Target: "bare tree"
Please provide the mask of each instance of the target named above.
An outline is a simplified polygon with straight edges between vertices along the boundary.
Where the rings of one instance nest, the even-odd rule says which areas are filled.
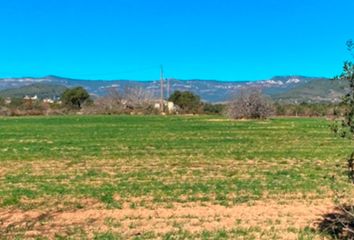
[[[135,87],[127,87],[122,94],[117,88],[109,88],[106,95],[95,100],[94,105],[84,109],[86,114],[112,114],[133,113],[131,112],[140,113],[150,113],[153,108],[153,94],[141,88]]]
[[[125,104],[129,107],[134,109],[138,109],[143,110],[148,108],[152,106],[154,97],[153,93],[142,88],[136,87],[128,87],[125,89],[124,98]]]
[[[241,118],[250,119],[264,119],[272,115],[274,111],[273,104],[269,99],[262,95],[261,91],[257,89],[252,89],[248,91],[241,91],[239,95],[233,100],[228,104],[226,112],[227,116],[234,119],[243,119]]]
[[[107,94],[104,96],[99,98],[95,101],[95,105],[94,108],[96,113],[116,114],[121,113],[124,111],[123,100],[122,96],[119,92],[117,88],[112,88],[107,89]]]
[[[112,87],[107,90],[107,97],[111,102],[113,104],[118,105],[122,103],[123,96],[122,98],[122,96],[119,92],[117,88]]]

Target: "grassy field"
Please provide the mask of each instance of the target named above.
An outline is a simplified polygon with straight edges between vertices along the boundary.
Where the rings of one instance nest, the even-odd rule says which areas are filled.
[[[329,121],[322,119],[275,119],[264,121],[231,121],[220,117],[100,116],[66,116],[56,117],[0,118],[0,238],[48,238],[67,239],[69,235],[74,239],[154,239],[158,238],[165,239],[306,239],[321,238],[320,234],[312,230],[315,220],[323,213],[332,209],[331,194],[332,176],[336,176],[337,188],[350,188],[345,179],[345,158],[351,151],[351,142],[333,136],[329,128]]]

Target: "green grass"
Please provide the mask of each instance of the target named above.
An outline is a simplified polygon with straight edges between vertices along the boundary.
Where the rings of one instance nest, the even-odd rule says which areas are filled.
[[[75,199],[93,198],[109,208],[121,208],[123,203],[136,196],[142,200],[131,204],[132,208],[148,205],[144,199],[151,198],[154,204],[167,206],[174,202],[203,202],[230,206],[262,199],[280,196],[286,197],[295,195],[303,199],[316,198],[325,198],[330,190],[332,174],[345,180],[345,158],[352,150],[350,142],[333,136],[329,129],[330,122],[324,119],[279,118],[266,121],[229,121],[220,117],[138,116],[67,116],[55,117],[0,118],[0,206],[27,209],[38,209],[56,206],[61,202],[62,208],[84,208]],[[115,234],[108,233],[102,235],[98,234],[96,239],[111,239]],[[224,239],[221,233],[216,233],[211,234],[218,239]],[[344,180],[339,187],[345,188],[347,185]]]
[[[225,204],[229,199],[224,199],[227,195],[240,192],[232,201],[236,203],[260,198],[264,191],[273,193],[312,192],[321,193],[330,183],[328,176],[341,170],[344,163],[343,158],[351,151],[351,146],[344,140],[335,138],[329,131],[329,122],[321,119],[275,119],[268,121],[217,121],[208,117],[154,117],[106,116],[74,117],[63,117],[7,118],[0,120],[0,158],[4,166],[11,166],[2,178],[0,193],[4,205],[18,204],[21,197],[35,198],[46,195],[92,196],[109,205],[118,206],[112,198],[115,193],[125,196],[136,196],[153,195],[157,201],[164,201],[175,199],[182,195],[190,195],[191,201],[195,195],[205,195],[204,199],[197,198],[193,200],[210,200],[208,195],[215,194],[217,203]],[[99,188],[89,182],[100,181]],[[183,176],[186,181],[180,181]],[[15,165],[15,169],[10,168]]]
[[[255,159],[269,160],[280,159],[323,159],[327,160],[341,158],[348,150],[342,140],[336,139],[330,134],[327,121],[318,119],[278,119],[260,122],[256,121],[233,122],[229,121],[213,121],[208,117],[163,117],[99,116],[64,117],[0,118],[0,160],[53,160],[128,159],[143,158],[147,156],[151,159],[156,158],[162,160],[178,160],[189,161],[197,158],[207,160],[232,159],[236,160]]]

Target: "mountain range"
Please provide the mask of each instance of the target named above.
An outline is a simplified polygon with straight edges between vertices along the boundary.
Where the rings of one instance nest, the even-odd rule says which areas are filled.
[[[174,90],[187,91],[191,91],[200,96],[203,101],[215,103],[225,102],[231,99],[237,92],[248,89],[253,88],[261,89],[263,93],[278,101],[291,102],[338,102],[345,92],[347,88],[347,82],[336,81],[325,78],[298,76],[277,76],[268,80],[250,81],[231,81],[201,80],[197,79],[189,80],[170,79],[165,82],[165,96],[168,95],[167,85],[171,94]],[[121,91],[128,87],[141,88],[152,93],[157,99],[160,95],[160,81],[143,81],[121,80],[82,80],[66,78],[55,76],[47,76],[39,78],[26,77],[22,78],[6,78],[0,79],[0,97],[22,97],[26,95],[37,95],[41,98],[51,98],[58,97],[67,88],[78,86],[83,86],[92,96],[104,96],[109,88],[116,88]]]

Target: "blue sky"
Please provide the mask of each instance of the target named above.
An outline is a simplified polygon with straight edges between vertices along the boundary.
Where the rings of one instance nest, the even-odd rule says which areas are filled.
[[[345,41],[354,37],[354,0],[148,0],[0,0],[0,77],[11,77],[57,75],[74,78],[95,79],[119,79],[152,80],[159,78],[159,65],[163,63],[167,77],[186,79],[250,80],[267,79],[275,75],[300,75],[332,77],[340,72],[343,61],[349,57],[346,51]]]

